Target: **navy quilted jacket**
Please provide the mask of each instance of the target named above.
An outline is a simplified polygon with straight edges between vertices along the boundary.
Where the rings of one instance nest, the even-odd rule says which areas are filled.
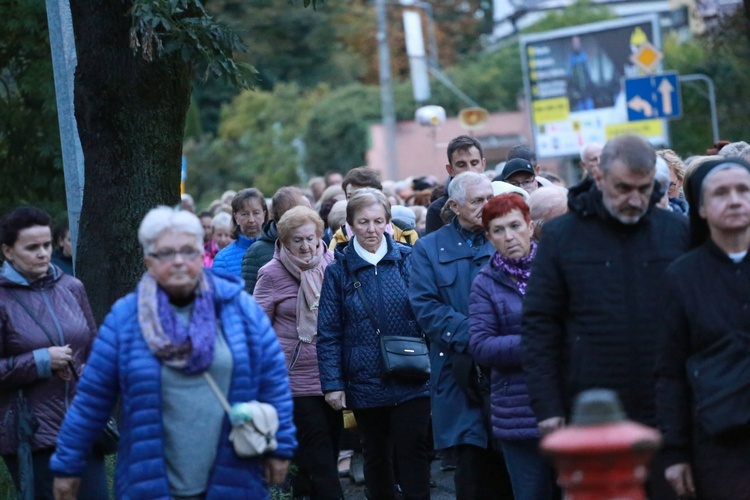
[[[79,476],[85,466],[87,453],[106,421],[119,395],[121,399],[120,441],[115,476],[115,496],[120,499],[170,499],[164,451],[161,407],[160,364],[151,354],[143,338],[137,319],[137,298],[134,292],[116,302],[101,328],[78,387],[78,391],[60,432],[56,451],[51,460],[51,469],[61,476]],[[228,397],[229,404],[254,400],[270,403],[277,409],[280,425],[277,435],[278,448],[273,456],[291,458],[296,447],[295,428],[292,419],[292,401],[284,357],[268,318],[254,300],[244,292],[239,278],[218,275],[206,270],[214,282],[216,299],[222,327],[233,357],[233,371]],[[237,457],[228,438],[230,427],[229,420],[225,416],[219,447],[206,494],[206,499],[268,499],[270,494],[263,480],[261,459],[241,459]]]
[[[540,437],[535,416],[530,406],[528,392],[522,369],[521,335],[522,297],[516,286],[504,272],[493,265],[491,260],[480,272],[472,286],[469,307],[469,351],[480,365],[491,368],[491,397],[492,415],[491,419],[493,434],[496,438],[511,440],[531,439]]]
[[[411,248],[395,241],[386,233],[388,252],[375,267],[358,256],[352,245],[341,243],[336,248],[334,261],[326,269],[321,295],[318,323],[317,350],[322,392],[345,390],[346,400],[348,409],[361,409],[396,405],[415,398],[429,396],[429,383],[406,383],[381,377],[379,342],[375,329],[354,287],[354,283],[359,279],[363,291],[379,320],[382,332],[389,335],[420,336],[421,332],[412,311],[407,294],[411,269],[410,258]]]

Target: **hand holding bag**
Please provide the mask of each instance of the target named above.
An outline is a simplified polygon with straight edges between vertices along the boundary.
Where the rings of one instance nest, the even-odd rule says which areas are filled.
[[[379,322],[362,289],[361,281],[355,281],[354,286],[365,309],[376,330],[380,344],[382,371],[384,376],[391,376],[415,382],[423,382],[429,378],[431,372],[428,347],[423,335],[419,337],[387,335],[381,334]]]
[[[236,423],[232,417],[234,412],[211,375],[206,370],[203,375],[232,422],[232,429],[229,435],[229,439],[232,443],[237,456],[245,458],[256,457],[276,450],[278,446],[276,436],[279,426],[278,413],[272,405],[256,401],[251,401],[247,403],[241,403],[240,411],[252,418]]]

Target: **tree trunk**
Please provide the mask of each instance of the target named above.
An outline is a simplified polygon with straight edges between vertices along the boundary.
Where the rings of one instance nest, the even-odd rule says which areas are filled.
[[[130,17],[128,11],[131,1],[71,1],[71,8],[78,60],[75,78],[75,111],[85,162],[85,180],[75,273],[84,282],[95,317],[100,323],[116,299],[132,291],[144,271],[142,251],[137,239],[137,231],[140,221],[148,210],[160,204],[175,205],[179,200],[180,167],[184,126],[190,95],[190,65],[174,54],[148,62],[133,53],[129,45]]]

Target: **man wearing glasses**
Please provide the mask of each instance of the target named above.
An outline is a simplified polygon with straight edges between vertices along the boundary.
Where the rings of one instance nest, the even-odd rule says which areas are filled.
[[[515,158],[506,162],[501,174],[500,180],[521,188],[530,194],[539,188],[539,183],[536,179],[536,173],[531,163],[527,160],[520,158]]]

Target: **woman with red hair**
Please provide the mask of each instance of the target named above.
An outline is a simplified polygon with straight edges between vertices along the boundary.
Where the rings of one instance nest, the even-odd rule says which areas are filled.
[[[530,218],[530,210],[523,198],[514,192],[492,198],[483,209],[482,220],[488,238],[497,251],[488,264],[479,274],[472,285],[469,314],[469,350],[478,364],[491,370],[491,422],[495,444],[502,450],[511,480],[515,500],[543,500],[555,498],[553,470],[539,452],[539,432],[535,416],[530,406],[528,392],[522,369],[521,336],[522,303],[536,251],[537,245],[532,239],[534,225]]]

